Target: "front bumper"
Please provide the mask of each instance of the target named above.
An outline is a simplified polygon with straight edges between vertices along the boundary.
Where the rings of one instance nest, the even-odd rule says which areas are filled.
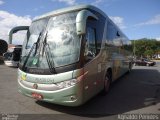
[[[43,90],[39,90],[34,88],[30,88],[21,83],[21,80],[18,80],[18,84],[19,92],[25,95],[25,96],[32,97],[32,93],[37,93],[43,96],[43,99],[40,100],[44,101],[57,104],[61,105],[70,106],[78,106],[82,104],[83,104],[83,81],[78,82],[78,83],[73,86],[67,88],[51,91]],[[29,83],[27,84],[31,84],[34,85],[34,83],[27,82]],[[38,83],[37,85],[39,85]]]

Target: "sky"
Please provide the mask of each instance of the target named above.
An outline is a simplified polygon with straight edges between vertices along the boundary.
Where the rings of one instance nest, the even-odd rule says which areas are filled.
[[[8,41],[8,34],[11,28],[15,27],[16,26],[30,25],[32,20],[37,16],[41,15],[54,10],[70,6],[81,4],[90,4],[95,6],[99,8],[105,12],[121,29],[128,38],[132,40],[135,39],[147,38],[160,40],[160,0],[0,0],[0,39],[4,39],[4,40]],[[12,42],[15,43],[21,43],[24,41],[20,40],[24,37],[25,33],[24,32],[20,32],[14,35],[14,36],[16,40]]]

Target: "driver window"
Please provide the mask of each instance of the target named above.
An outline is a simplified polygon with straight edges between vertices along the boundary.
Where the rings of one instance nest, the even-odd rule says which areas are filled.
[[[87,61],[93,59],[95,57],[96,53],[95,37],[95,29],[90,27],[87,28],[86,37],[85,52],[84,56],[86,57]]]

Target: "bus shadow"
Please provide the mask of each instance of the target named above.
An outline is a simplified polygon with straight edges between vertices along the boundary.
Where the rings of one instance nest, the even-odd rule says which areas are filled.
[[[150,106],[160,103],[160,82],[157,80],[160,80],[160,74],[157,70],[149,69],[142,69],[135,67],[130,74],[127,74],[118,79],[117,81],[113,83],[110,92],[105,96],[103,96],[99,94],[93,98],[83,105],[78,107],[70,107],[62,106],[44,102],[38,101],[36,101],[37,104],[41,106],[45,107],[49,109],[54,110],[61,112],[65,114],[69,114],[78,116],[91,117],[100,117],[114,115],[132,111],[136,110]]]

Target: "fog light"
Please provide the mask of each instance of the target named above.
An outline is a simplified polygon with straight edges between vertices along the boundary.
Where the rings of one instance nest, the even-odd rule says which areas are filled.
[[[74,101],[76,100],[76,96],[71,96],[71,100]]]

